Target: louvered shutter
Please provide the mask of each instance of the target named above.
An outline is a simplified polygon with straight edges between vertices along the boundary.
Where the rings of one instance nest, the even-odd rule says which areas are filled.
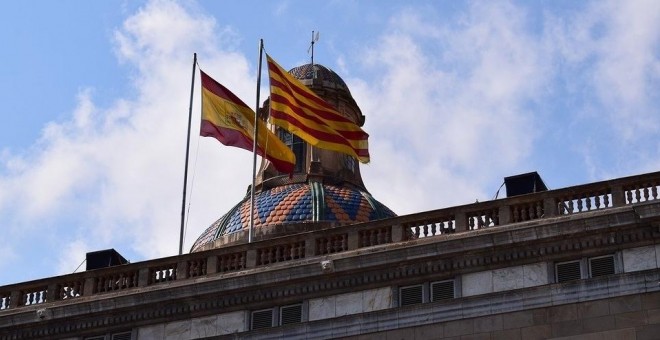
[[[431,301],[437,301],[451,299],[455,297],[454,280],[449,280],[445,281],[435,282],[431,283]]]
[[[296,305],[284,306],[280,308],[280,325],[282,325],[294,323],[298,323],[302,321],[302,307],[301,303]]]
[[[415,286],[400,287],[400,305],[402,306],[421,303],[423,302],[423,285],[413,285]]]
[[[560,263],[556,264],[556,276],[557,282],[563,282],[573,280],[581,279],[581,271],[580,260],[576,261],[573,261]]]
[[[608,275],[615,274],[614,256],[610,255],[608,256],[598,257],[589,259],[590,277],[596,277]]]
[[[267,310],[254,311],[251,315],[251,329],[258,329],[263,328],[272,327],[273,311],[272,309],[265,309]]]

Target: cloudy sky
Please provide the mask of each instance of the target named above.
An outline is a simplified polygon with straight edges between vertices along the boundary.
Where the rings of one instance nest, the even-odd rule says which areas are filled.
[[[286,69],[309,62],[308,48],[312,30],[321,32],[314,59],[342,76],[367,118],[365,128],[370,135],[371,164],[361,166],[364,180],[371,193],[399,215],[492,199],[506,176],[537,170],[551,189],[660,170],[660,1],[389,1],[165,1],[7,1],[0,12],[0,168],[0,285],[74,272],[88,251],[115,248],[132,262],[177,254],[178,248],[188,108],[193,52],[197,53],[202,68],[252,106],[255,101],[259,39],[263,38],[267,51]],[[213,139],[199,137],[199,92],[195,93],[188,200],[190,207],[184,250],[189,248],[199,234],[241,199],[251,181],[251,153],[223,146]],[[268,94],[263,81],[262,99]]]

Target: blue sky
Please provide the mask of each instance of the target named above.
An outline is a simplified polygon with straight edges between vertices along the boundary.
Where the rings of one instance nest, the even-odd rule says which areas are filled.
[[[267,51],[286,69],[309,62],[308,48],[312,30],[321,32],[314,60],[334,70],[346,81],[366,118],[365,130],[370,134],[371,163],[361,168],[369,192],[399,215],[492,199],[504,177],[537,170],[551,189],[660,170],[660,1],[376,1],[155,1],[26,1],[5,3],[0,14],[0,101],[0,224],[4,240],[0,253],[0,285],[74,272],[88,251],[115,248],[132,262],[177,254],[192,54],[196,51],[202,68],[248,103],[254,103],[258,42],[262,37]],[[251,154],[193,134],[189,191],[190,211],[184,249],[188,249],[200,233],[241,199],[251,181]],[[199,93],[195,94],[193,132],[199,128]],[[263,81],[262,99],[268,94]]]

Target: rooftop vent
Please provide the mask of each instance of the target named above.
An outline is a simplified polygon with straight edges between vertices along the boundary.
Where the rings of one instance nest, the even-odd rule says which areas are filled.
[[[120,265],[128,263],[128,261],[114,249],[100,250],[102,251],[88,252],[86,255],[86,270],[90,270]]]
[[[506,187],[507,197],[511,197],[521,195],[539,192],[546,191],[548,190],[546,186],[538,173],[536,171],[528,173],[507,177],[504,178],[504,182]]]

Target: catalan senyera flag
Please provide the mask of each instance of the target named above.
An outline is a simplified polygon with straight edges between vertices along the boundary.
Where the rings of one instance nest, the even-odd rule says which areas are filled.
[[[267,54],[270,83],[270,122],[291,132],[315,147],[344,153],[353,156],[363,163],[369,163],[368,140],[368,134],[361,129],[358,125],[341,114],[331,105],[317,95],[300,81],[288,73]]]
[[[200,70],[202,86],[202,107],[200,136],[214,137],[224,145],[237,147],[252,151],[253,143],[255,112],[229,90]],[[294,170],[295,160],[295,155],[277,136],[270,131],[262,120],[257,119],[258,124],[257,141],[257,153],[272,162],[278,171],[291,174]]]

